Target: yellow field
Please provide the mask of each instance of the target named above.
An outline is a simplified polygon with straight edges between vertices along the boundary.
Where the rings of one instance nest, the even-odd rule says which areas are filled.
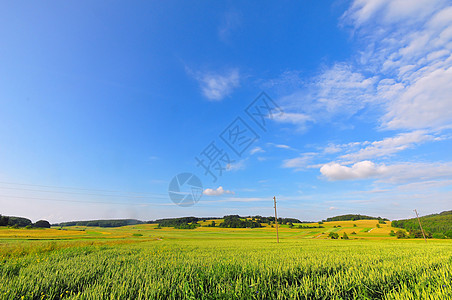
[[[452,253],[452,240],[429,240],[427,244],[421,239],[398,240],[390,235],[390,224],[380,224],[381,228],[377,228],[377,221],[353,221],[331,222],[323,224],[324,228],[290,229],[287,224],[280,227],[280,244],[275,241],[276,229],[269,226],[254,229],[246,228],[241,229],[210,227],[200,227],[193,229],[157,228],[157,224],[146,224],[112,228],[72,227],[60,229],[22,229],[0,228],[0,299],[282,299],[452,299],[452,273],[450,268]],[[351,240],[332,240],[326,238],[330,232],[336,232],[341,236],[345,231]]]
[[[276,228],[263,224],[264,228],[230,228],[206,227],[212,220],[197,222],[202,226],[195,229],[175,229],[171,227],[164,227],[161,229],[157,229],[157,224],[144,224],[127,226],[116,228],[107,228],[76,226],[62,228],[40,229],[24,229],[0,228],[0,242],[3,240],[51,240],[56,239],[60,240],[81,239],[85,239],[89,240],[96,239],[116,239],[133,238],[137,239],[172,238],[197,238],[201,237],[216,238],[270,238],[276,236]],[[341,237],[344,232],[348,235],[350,239],[397,239],[388,235],[391,230],[397,231],[401,229],[391,227],[390,222],[385,222],[388,224],[379,224],[381,228],[377,228],[378,221],[374,220],[359,220],[357,221],[348,221],[326,222],[321,225],[325,228],[305,228],[301,229],[297,228],[298,225],[309,226],[318,226],[318,223],[312,223],[294,224],[293,229],[286,225],[279,225],[279,233],[281,239],[327,239],[330,232],[337,232]],[[214,220],[217,226],[223,221],[220,219]]]

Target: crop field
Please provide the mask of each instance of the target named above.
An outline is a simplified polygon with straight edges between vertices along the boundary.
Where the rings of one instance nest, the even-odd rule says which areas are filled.
[[[156,225],[149,224],[112,228],[75,227],[44,229],[0,229],[0,299],[7,299],[452,299],[452,242],[448,240],[398,240],[390,236],[390,223],[376,227],[377,221],[361,221],[326,222],[323,228],[290,229],[285,225],[281,227],[279,245],[275,239],[275,228],[270,227],[251,229],[226,229],[215,227],[201,227],[191,230],[167,228],[156,229]],[[341,235],[344,231],[350,236],[349,240],[327,240],[328,233],[333,231]]]

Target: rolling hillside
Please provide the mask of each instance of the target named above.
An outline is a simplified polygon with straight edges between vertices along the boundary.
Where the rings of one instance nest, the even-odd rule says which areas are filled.
[[[452,238],[452,210],[450,211],[445,211],[438,214],[433,214],[421,217],[420,218],[421,223],[423,228],[425,232],[430,233],[437,238],[442,238],[446,237],[448,238]],[[410,219],[398,220],[392,222],[392,226],[395,227],[402,228],[409,231],[420,230],[419,224],[417,218],[412,218]]]

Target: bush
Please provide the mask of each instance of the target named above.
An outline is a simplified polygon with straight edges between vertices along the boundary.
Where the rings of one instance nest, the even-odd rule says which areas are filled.
[[[339,237],[340,236],[336,233],[332,232],[330,232],[328,237],[332,239],[338,239]]]
[[[344,232],[342,238],[343,239],[348,240],[349,239],[348,235]]]
[[[395,234],[398,239],[402,239],[407,238],[407,236],[405,232],[401,230],[398,230]]]
[[[9,217],[0,215],[0,226],[7,226],[9,222]]]
[[[33,225],[34,227],[39,228],[49,228],[51,227],[49,222],[45,220],[40,220],[38,221],[34,224]]]
[[[355,235],[356,235],[356,232],[354,231],[350,234]]]
[[[382,227],[378,224],[375,226],[378,228]]]
[[[394,230],[390,230],[392,231],[388,234],[391,236],[396,236],[396,232],[395,234]]]
[[[353,224],[353,227],[357,227],[357,225],[355,224]]]
[[[443,239],[447,237],[442,233],[434,233],[433,236],[433,238],[438,239]]]

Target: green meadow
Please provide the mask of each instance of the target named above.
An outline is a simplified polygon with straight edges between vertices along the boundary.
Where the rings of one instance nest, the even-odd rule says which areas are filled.
[[[376,220],[325,222],[325,228],[310,228],[300,229],[280,226],[280,243],[276,243],[274,227],[231,229],[213,227],[200,227],[190,230],[167,228],[157,229],[157,225],[147,224],[114,228],[72,227],[44,229],[22,229],[0,228],[0,299],[7,299],[452,299],[452,240],[447,240],[397,239],[387,234],[393,229],[389,223],[376,228]],[[341,236],[345,231],[351,239],[328,239],[328,232],[336,232]]]

